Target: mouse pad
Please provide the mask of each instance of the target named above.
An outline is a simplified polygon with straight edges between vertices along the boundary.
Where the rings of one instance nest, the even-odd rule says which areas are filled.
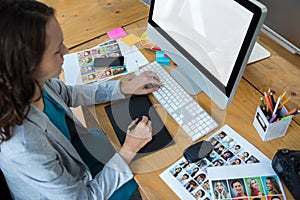
[[[152,103],[149,98],[145,95],[140,95],[136,96],[132,96],[130,99],[126,99],[110,105],[106,106],[105,109],[119,140],[122,145],[125,139],[126,135],[127,128],[131,121],[137,118],[141,119],[143,115],[147,116],[152,122],[152,131],[153,135],[152,140],[148,143],[138,152],[137,156],[141,157],[141,154],[148,154],[156,151],[171,145],[175,143],[174,142],[170,134],[156,111],[152,106]]]

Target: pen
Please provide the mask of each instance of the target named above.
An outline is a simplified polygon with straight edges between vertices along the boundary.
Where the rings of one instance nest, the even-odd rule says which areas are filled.
[[[290,96],[277,108],[279,109],[283,107],[291,98],[291,96]]]

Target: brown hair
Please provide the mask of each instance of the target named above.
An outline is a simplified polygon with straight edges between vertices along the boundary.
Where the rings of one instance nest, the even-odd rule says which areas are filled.
[[[280,189],[280,187],[277,181],[274,177],[267,177],[266,180],[269,180],[271,182],[272,186],[272,190],[273,194],[281,194],[282,193]]]
[[[29,110],[29,106],[32,101],[37,84],[35,73],[42,59],[42,57],[46,48],[46,25],[51,17],[54,16],[54,9],[49,7],[42,3],[36,1],[22,0],[1,0],[0,5],[0,62],[0,142],[8,140],[12,135],[12,130],[15,126],[23,124],[24,119],[27,117]]]

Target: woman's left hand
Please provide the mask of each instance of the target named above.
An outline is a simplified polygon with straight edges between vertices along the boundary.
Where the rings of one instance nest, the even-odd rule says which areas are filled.
[[[131,95],[133,94],[138,95],[147,94],[157,90],[163,85],[159,80],[159,78],[156,73],[155,73],[151,71],[146,71],[144,72],[138,76],[133,78],[132,80],[124,82],[121,82],[121,84],[120,88],[122,93],[126,95]],[[146,87],[147,84],[152,84],[155,86],[151,87]]]

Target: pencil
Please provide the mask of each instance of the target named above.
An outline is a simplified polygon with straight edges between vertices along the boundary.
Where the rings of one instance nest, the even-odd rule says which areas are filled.
[[[280,109],[291,99],[291,96],[290,96],[277,108]]]
[[[265,104],[263,98],[264,97],[260,97],[261,102],[261,106],[264,108],[265,108]]]
[[[286,93],[286,91],[279,97],[282,99],[283,99]]]
[[[296,110],[296,109],[297,108],[293,109],[284,115],[284,116],[295,115],[299,113],[300,113],[300,110]]]
[[[270,103],[270,100],[268,94],[265,92],[264,94],[267,105],[267,107],[271,112],[272,113],[273,113],[273,109]],[[267,111],[268,111],[268,110],[267,109]]]

